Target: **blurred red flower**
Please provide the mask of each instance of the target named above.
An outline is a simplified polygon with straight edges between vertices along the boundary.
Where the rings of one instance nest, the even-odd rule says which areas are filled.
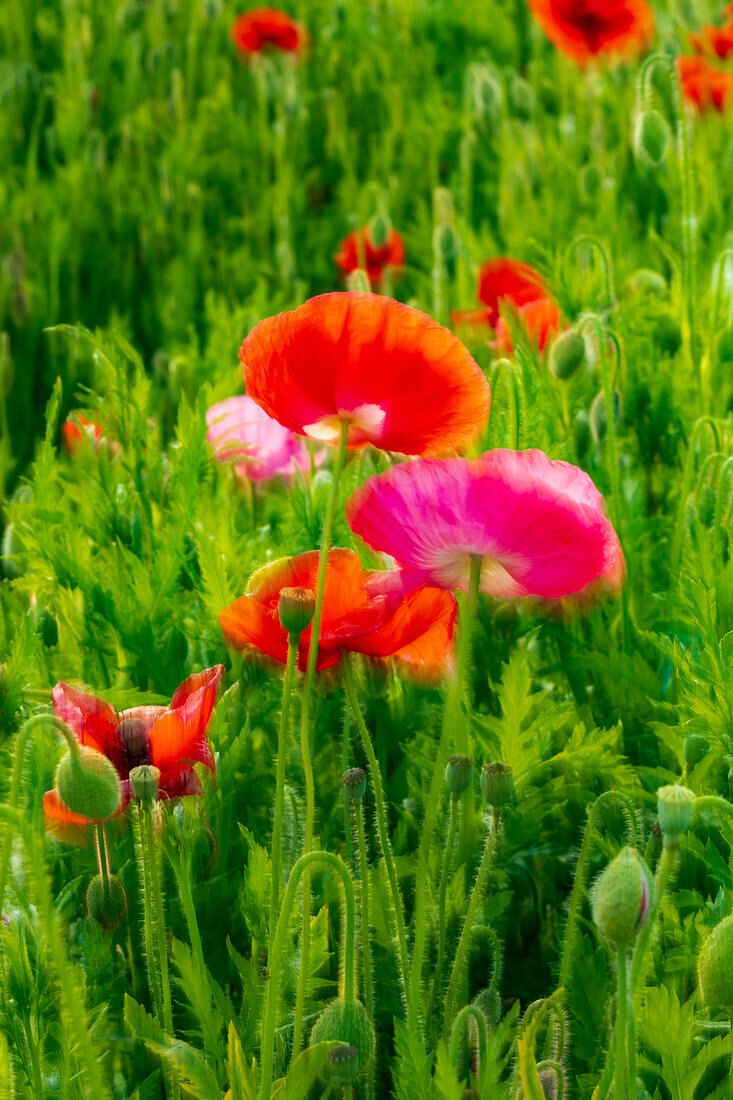
[[[214,706],[218,683],[225,669],[221,664],[191,676],[177,688],[168,707],[153,705],[130,708],[119,713],[106,701],[61,682],[56,684],[52,693],[54,713],[68,725],[81,744],[104,754],[116,768],[122,784],[122,797],[118,814],[125,809],[130,800],[129,775],[131,769],[144,764],[154,764],[160,771],[158,799],[201,794],[201,784],[192,765],[198,761],[215,772],[215,761],[205,732]],[[70,811],[62,802],[55,788],[43,795],[44,812],[50,817],[63,822],[86,824],[87,819]]]
[[[528,303],[516,310],[516,323],[526,334],[528,342],[537,347],[540,352],[544,351],[548,344],[562,327],[562,317],[558,306],[549,299],[542,298]],[[501,316],[496,326],[496,338],[491,344],[494,350],[503,355],[511,355],[514,350],[511,320],[506,316]]]
[[[231,38],[239,51],[245,55],[257,55],[262,53],[269,47],[282,52],[297,53],[307,48],[311,38],[301,24],[283,12],[272,8],[258,8],[242,14],[235,20],[230,29]]]
[[[389,229],[386,241],[380,247],[373,243],[370,227],[366,226],[356,230],[349,234],[340,242],[339,251],[334,257],[334,261],[343,274],[348,274],[359,268],[366,271],[370,285],[374,287],[380,287],[386,268],[390,268],[395,275],[399,274],[404,266],[405,258],[405,249],[403,239],[393,227]]]
[[[713,109],[721,112],[727,109],[731,104],[733,93],[733,75],[715,68],[700,56],[682,56],[677,59],[677,65],[684,97],[698,109],[703,112]]]
[[[654,16],[646,0],[528,0],[531,11],[547,37],[565,54],[581,65],[600,55],[636,56],[645,50],[654,34]]]
[[[103,430],[101,425],[97,422],[89,419],[79,413],[74,413],[66,419],[62,426],[62,437],[64,450],[70,455],[75,455],[80,449],[93,444],[96,451],[103,438]]]
[[[696,53],[707,55],[714,55],[724,60],[733,54],[733,18],[721,27],[710,25],[704,26],[698,34],[689,34],[689,42]],[[725,10],[729,14],[733,11],[730,7]]]
[[[477,295],[478,300],[487,306],[489,324],[496,329],[500,314],[500,302],[509,301],[518,307],[523,306],[530,302],[549,297],[549,292],[539,272],[530,265],[508,257],[499,257],[488,261],[481,266],[478,276]]]
[[[549,290],[539,272],[530,265],[508,257],[499,257],[484,263],[479,270],[477,290],[477,297],[486,308],[472,311],[456,311],[451,314],[452,324],[474,335],[484,329],[495,328],[496,338],[490,345],[500,354],[509,355],[514,351],[510,322],[507,316],[508,308],[515,315],[520,326],[525,328],[529,341],[543,351],[552,336],[562,327],[560,310],[549,297]]]

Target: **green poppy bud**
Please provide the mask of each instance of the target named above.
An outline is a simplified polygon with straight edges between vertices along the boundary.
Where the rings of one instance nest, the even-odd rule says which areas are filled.
[[[692,770],[696,765],[702,761],[709,750],[710,746],[708,741],[701,735],[697,734],[691,734],[685,738],[683,750],[685,764],[688,770]]]
[[[58,763],[55,775],[55,786],[64,805],[74,813],[93,820],[101,821],[110,818],[119,807],[121,796],[121,783],[114,765],[102,753],[82,745],[77,753],[67,752]]]
[[[591,892],[592,913],[594,922],[601,933],[615,946],[628,944],[638,932],[646,919],[650,904],[652,879],[648,867],[637,851],[630,847],[624,847],[596,880]]]
[[[577,329],[572,328],[559,334],[551,346],[549,357],[549,369],[556,378],[563,380],[570,378],[584,362],[586,353],[585,339]]]
[[[650,269],[642,268],[633,273],[625,284],[627,290],[633,294],[645,295],[651,297],[663,297],[667,294],[668,286],[664,277],[659,273]]]
[[[352,1074],[350,1081],[357,1079],[371,1063],[374,1057],[376,1040],[373,1026],[367,1015],[365,1007],[357,1000],[350,1003],[338,997],[321,1012],[312,1029],[310,1041],[311,1045],[330,1040],[337,1041],[356,1050],[358,1057],[345,1059],[341,1064],[341,1068],[345,1071],[348,1065]]]
[[[656,109],[642,111],[638,116],[634,130],[633,143],[634,152],[638,162],[647,167],[659,167],[664,161],[669,141],[670,129],[666,120]]]
[[[450,757],[446,765],[445,778],[452,798],[457,799],[469,788],[473,780],[474,768],[473,761],[467,756],[456,754]]]
[[[696,796],[692,791],[682,785],[669,785],[660,788],[657,793],[659,823],[664,835],[664,847],[672,847],[678,845],[682,834],[687,828],[692,817]]]
[[[367,293],[371,291],[371,285],[367,273],[363,269],[357,268],[350,272],[346,278],[346,286],[349,291]]]
[[[299,638],[302,633],[311,623],[315,609],[315,595],[312,591],[298,587],[290,587],[281,589],[278,605],[278,615],[282,625],[290,635]]]
[[[161,773],[159,769],[153,765],[141,765],[130,770],[129,776],[132,796],[149,807],[154,802],[158,792]]]
[[[342,780],[342,788],[345,805],[360,804],[363,800],[366,790],[367,777],[363,769],[359,768],[352,768],[343,773]]]
[[[573,437],[577,456],[581,460],[587,455],[590,445],[591,438],[590,419],[586,410],[582,409],[576,413],[573,424]]]
[[[492,808],[497,809],[501,808],[512,799],[514,790],[514,781],[511,767],[499,762],[493,762],[483,765],[481,772],[480,781],[482,793],[485,800]]]
[[[729,915],[716,926],[704,941],[698,960],[698,975],[700,992],[704,1005],[711,1010],[733,1011],[733,915]]]
[[[501,1019],[502,1014],[501,1009],[501,1000],[498,991],[495,989],[491,990],[487,988],[479,992],[474,998],[472,1004],[479,1008],[486,1020],[487,1027],[491,1028],[497,1026]]]
[[[445,262],[449,262],[455,259],[458,254],[459,248],[459,239],[455,228],[452,224],[436,225],[433,235],[433,245],[435,254]]]
[[[356,1047],[346,1044],[331,1049],[328,1055],[324,1074],[333,1085],[348,1085],[359,1075],[359,1053]]]
[[[499,120],[501,113],[503,95],[501,85],[484,66],[475,65],[473,69],[472,100],[474,112],[477,118],[484,119],[492,123]]]
[[[106,885],[101,875],[97,874],[90,881],[86,892],[85,903],[88,917],[105,930],[111,930],[117,927],[124,919],[127,914],[128,906],[127,897],[123,884],[117,876],[109,874]]]
[[[367,235],[370,243],[375,249],[379,249],[387,245],[392,228],[391,222],[388,216],[384,214],[377,214],[369,222],[367,228]]]
[[[596,444],[600,444],[607,436],[607,417],[605,393],[601,390],[592,401],[589,417],[590,429]],[[614,389],[612,397],[614,424],[617,431],[620,426],[622,408],[620,392]]]

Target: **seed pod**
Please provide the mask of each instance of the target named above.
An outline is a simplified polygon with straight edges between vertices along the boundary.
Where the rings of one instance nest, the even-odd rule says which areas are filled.
[[[341,1062],[340,1068],[345,1072],[348,1065],[352,1074],[349,1080],[353,1081],[363,1073],[373,1060],[375,1052],[375,1035],[373,1026],[367,1015],[364,1007],[359,1001],[349,1002],[339,998],[330,1003],[321,1013],[312,1029],[310,1041],[311,1046],[323,1041],[334,1040],[357,1051],[357,1058],[350,1057]],[[327,1066],[326,1073],[333,1067]]]
[[[154,802],[158,792],[161,773],[159,769],[153,765],[140,765],[130,770],[129,777],[132,796],[149,807]]]
[[[452,798],[457,799],[469,788],[473,780],[474,768],[473,762],[469,757],[455,753],[448,760],[445,771],[445,779]]]
[[[342,780],[342,788],[345,805],[360,804],[363,800],[366,790],[366,773],[360,768],[352,768],[343,773]]]
[[[652,878],[647,865],[636,850],[626,846],[604,870],[592,888],[591,896],[593,920],[601,933],[615,946],[628,944],[638,932],[646,919],[650,904]]]
[[[633,138],[634,153],[638,162],[647,167],[657,168],[664,162],[669,141],[670,131],[668,123],[659,111],[652,109],[641,111],[637,118]]]
[[[684,743],[683,750],[686,767],[690,770],[703,760],[710,747],[709,743],[702,735],[696,734],[691,734],[686,737]]]
[[[698,960],[698,974],[700,993],[705,1006],[711,1010],[733,1011],[733,915],[729,915],[714,928],[704,942]]]
[[[299,587],[291,587],[281,589],[278,605],[278,614],[281,624],[289,634],[299,637],[302,633],[311,623],[315,609],[315,593]]]
[[[77,753],[67,752],[58,763],[55,775],[55,786],[64,805],[74,813],[93,820],[102,821],[112,816],[119,807],[121,792],[120,780],[114,765],[100,752],[82,745]]]
[[[693,813],[696,796],[692,791],[682,785],[670,785],[659,788],[657,794],[659,823],[664,835],[664,847],[673,847],[679,844],[681,834],[687,829]]]
[[[91,879],[87,888],[85,899],[87,915],[104,930],[111,930],[117,927],[124,919],[127,914],[128,908],[127,896],[123,884],[117,876],[109,874],[106,885],[101,875],[97,874]]]
[[[482,768],[480,780],[483,797],[492,808],[499,809],[512,799],[514,790],[514,781],[511,767],[499,762],[485,764]]]
[[[586,353],[585,339],[577,329],[572,328],[559,334],[551,346],[549,358],[549,369],[554,376],[561,380],[566,380],[572,376],[584,362]]]

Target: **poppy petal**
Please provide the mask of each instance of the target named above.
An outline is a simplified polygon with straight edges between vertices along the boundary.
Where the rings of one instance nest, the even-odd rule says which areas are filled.
[[[172,798],[193,795],[199,796],[203,794],[203,789],[199,778],[192,766],[185,764],[174,764],[160,768],[161,774],[159,783],[158,798]]]
[[[59,682],[53,687],[52,696],[54,713],[65,722],[78,738],[81,744],[93,748],[107,756],[114,764],[119,757],[119,747],[117,733],[118,717],[116,712],[110,704],[95,696],[72,687],[64,682]]]
[[[223,673],[223,666],[217,665],[192,676],[182,683],[173,695],[170,708],[159,717],[148,732],[153,763],[160,768],[164,765],[182,761],[193,762],[200,761],[213,771],[215,766],[212,752],[206,737],[206,730],[214,705],[218,683]]]
[[[382,658],[394,657],[431,679],[449,666],[452,655],[452,641],[457,608],[453,594],[441,589],[423,588],[402,600],[386,624],[364,637],[354,640],[349,648],[371,657]]]

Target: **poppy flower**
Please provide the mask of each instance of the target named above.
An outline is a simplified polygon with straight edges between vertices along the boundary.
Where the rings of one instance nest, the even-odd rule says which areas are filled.
[[[250,56],[262,54],[268,47],[287,53],[299,53],[307,47],[311,39],[302,25],[283,12],[276,9],[265,7],[249,11],[241,15],[235,20],[230,29],[231,38],[241,54]]]
[[[248,394],[285,427],[319,441],[336,444],[343,419],[349,423],[348,445],[355,449],[370,444],[385,450],[409,454],[436,454],[461,446],[486,422],[491,396],[486,378],[459,339],[426,314],[388,298],[362,292],[334,292],[310,299],[298,308],[261,321],[244,341],[239,354]]]
[[[722,113],[730,105],[733,92],[733,75],[714,68],[701,56],[682,56],[677,59],[677,66],[683,94],[686,100],[695,106],[699,111],[703,112],[714,109]]]
[[[224,463],[235,463],[238,476],[254,481],[263,481],[278,475],[290,475],[310,467],[310,456],[301,439],[269,416],[252,398],[242,395],[226,399],[211,407],[206,413],[207,439],[213,449],[215,460]]]
[[[214,706],[218,683],[225,669],[221,664],[191,676],[177,688],[168,707],[153,705],[133,707],[119,713],[106,701],[61,682],[56,684],[52,693],[54,713],[68,725],[81,744],[100,752],[110,760],[117,770],[122,785],[122,797],[118,814],[125,809],[130,799],[129,772],[138,765],[153,764],[161,771],[158,799],[201,794],[203,789],[192,765],[198,761],[215,772],[215,761],[205,732]],[[88,819],[71,812],[62,802],[54,788],[43,795],[44,812],[50,817],[63,822],[86,824]]]
[[[516,310],[516,323],[526,334],[528,342],[538,348],[541,353],[562,327],[561,313],[557,305],[549,299],[543,298],[527,303]],[[491,344],[494,350],[503,355],[511,355],[514,350],[512,331],[512,324],[508,317],[502,315],[496,326],[496,338]]]
[[[689,42],[696,53],[707,55],[714,55],[721,59],[726,59],[733,54],[733,20],[729,20],[724,26],[720,27],[709,25],[704,26],[698,34],[689,34]],[[731,9],[726,9],[730,13]]]
[[[479,270],[477,290],[477,299],[487,307],[488,320],[493,329],[500,322],[500,304],[509,302],[519,308],[531,302],[549,297],[549,291],[540,274],[530,265],[508,257],[497,257],[483,264]]]
[[[101,425],[97,422],[89,419],[79,413],[74,413],[65,420],[62,426],[62,436],[63,446],[66,453],[73,456],[91,443],[97,451],[103,439],[103,430]]]
[[[378,660],[393,658],[430,678],[445,668],[450,659],[456,606],[452,596],[434,588],[423,588],[404,597],[401,593],[372,595],[367,586],[379,576],[373,571],[364,571],[357,554],[351,550],[336,547],[329,552],[326,571],[317,670],[322,670],[338,665],[343,650],[361,653]],[[316,593],[319,551],[310,551],[289,559],[284,558],[258,570],[250,580],[246,594],[220,612],[219,622],[228,643],[237,649],[252,653],[258,652],[282,664],[287,660],[288,635],[278,616],[278,605],[282,589],[298,588]],[[309,625],[301,636],[298,654],[298,667],[305,672],[313,629]]]
[[[607,55],[635,57],[647,48],[654,33],[654,16],[646,0],[527,0],[533,15],[546,35],[556,47],[579,64],[584,65],[596,56]]]
[[[345,276],[359,268],[365,270],[371,286],[376,287],[381,285],[385,271],[388,267],[395,274],[399,273],[404,266],[405,258],[405,249],[403,239],[393,227],[389,229],[384,243],[378,246],[374,244],[370,227],[366,226],[350,233],[340,242],[339,251],[334,257],[334,262]]]
[[[516,451],[496,449],[474,459],[419,460],[402,464],[371,478],[351,496],[346,509],[348,524],[369,546],[392,556],[402,570],[380,575],[369,584],[373,591],[412,591],[423,585],[467,589],[472,558],[482,558],[480,591],[502,598],[533,596],[553,600],[580,593],[601,581],[613,592],[620,587],[623,577],[623,557],[619,541],[605,511],[602,498],[585,472],[563,461],[552,461],[540,450]]]

